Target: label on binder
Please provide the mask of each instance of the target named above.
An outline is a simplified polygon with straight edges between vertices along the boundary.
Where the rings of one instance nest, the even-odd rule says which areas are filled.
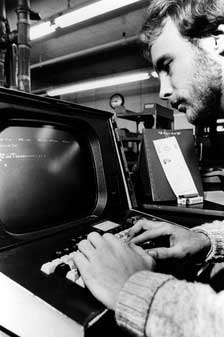
[[[173,191],[177,197],[182,196],[194,195],[198,195],[198,192],[190,172],[180,148],[178,142],[174,136],[172,137],[158,139],[153,141],[158,157],[162,166],[167,179]]]

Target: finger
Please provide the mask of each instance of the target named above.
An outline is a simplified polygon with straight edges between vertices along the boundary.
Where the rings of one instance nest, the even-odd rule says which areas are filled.
[[[152,222],[153,225],[153,221],[150,221],[145,219],[141,219],[139,220],[135,223],[136,224],[132,226],[129,231],[129,234],[134,236],[139,233],[146,228],[144,227],[147,226],[147,229],[150,228]]]
[[[160,227],[164,227],[164,226],[168,225],[168,223],[159,221],[151,221],[146,219],[142,219],[137,222],[136,223],[129,231],[130,238],[131,237],[133,237],[139,234],[143,231],[146,231],[156,229]]]
[[[106,233],[104,234],[103,235],[103,239],[108,242],[112,245],[114,245],[118,243],[121,243],[122,242],[119,238],[115,237],[116,236],[110,233]]]
[[[105,239],[104,243],[108,246],[109,243],[110,250],[111,249],[116,252],[117,254],[120,249],[120,248],[124,246],[128,246],[126,242],[125,242],[119,238],[110,233],[105,233],[103,236],[104,241]]]
[[[88,284],[89,266],[89,262],[87,258],[81,253],[78,251],[76,251],[73,255],[73,260],[75,264],[76,268],[77,266],[79,276],[81,276],[85,284],[86,284],[86,279]]]
[[[170,235],[170,228],[166,226],[162,226],[160,227],[147,230],[144,232],[134,237],[131,241],[132,242],[136,244],[159,238],[160,237]]]
[[[131,244],[130,242],[129,247],[132,249],[138,254],[145,258],[145,257],[149,257],[149,255],[146,249],[145,251],[143,248],[132,243]],[[152,256],[150,254],[150,260]]]
[[[135,252],[143,257],[147,264],[148,265],[146,266],[150,268],[150,270],[155,270],[156,268],[156,263],[155,258],[151,255],[148,254],[147,251],[142,248],[141,247],[131,243],[129,245]]]
[[[94,247],[97,247],[101,245],[102,243],[102,237],[99,233],[95,232],[91,232],[89,235],[88,233],[87,240],[89,240]]]
[[[108,233],[106,233],[103,235],[104,243],[104,251],[108,251],[108,250],[117,256],[119,256],[123,250],[124,249],[130,249],[127,243],[128,242],[123,241],[120,239],[116,237],[112,234]]]
[[[83,254],[89,259],[93,254],[93,253],[95,250],[95,248],[90,241],[85,239],[85,240],[80,241],[78,245],[78,250]]]
[[[72,256],[74,262],[76,266],[80,272],[81,274],[83,269],[84,270],[85,270],[88,264],[88,260],[81,252],[77,251],[75,253],[74,251],[73,258]]]
[[[139,226],[143,229],[146,230],[148,229],[157,227],[161,225],[168,224],[168,222],[161,221],[157,220],[152,220],[144,218],[143,218],[139,220],[138,220],[132,228]]]
[[[135,243],[130,242],[129,245],[129,247],[133,249],[134,251],[140,255],[145,255],[145,252],[143,248],[134,244]]]

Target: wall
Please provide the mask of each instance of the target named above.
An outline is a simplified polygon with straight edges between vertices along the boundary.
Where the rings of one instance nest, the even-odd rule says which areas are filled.
[[[86,106],[106,111],[114,112],[109,104],[111,96],[116,93],[119,93],[123,95],[125,99],[125,109],[135,112],[142,112],[144,108],[144,104],[149,103],[157,103],[166,107],[169,107],[169,103],[160,99],[159,96],[159,83],[158,79],[151,78],[150,80],[123,85],[114,86],[106,88],[102,88],[95,90],[90,90],[85,92],[63,95],[62,99]],[[179,129],[192,128],[192,125],[188,123],[184,114],[178,112],[174,112],[174,128]],[[117,123],[120,128],[126,128],[132,132],[136,132],[136,123],[131,121],[125,120],[120,118],[117,119]],[[139,130],[141,131],[143,125],[139,124]]]

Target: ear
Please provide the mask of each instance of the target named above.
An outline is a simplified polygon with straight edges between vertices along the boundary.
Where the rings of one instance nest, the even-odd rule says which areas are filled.
[[[220,55],[224,55],[224,24],[222,24],[218,26],[217,31],[217,35],[214,36],[214,40],[215,48],[216,53]]]
[[[224,55],[224,24],[220,24],[222,25],[219,25],[215,33],[209,37],[201,38],[199,43],[201,47],[211,53],[218,55]]]

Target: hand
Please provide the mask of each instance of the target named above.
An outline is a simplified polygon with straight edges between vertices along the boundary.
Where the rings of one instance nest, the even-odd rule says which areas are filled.
[[[205,257],[209,250],[211,244],[209,238],[203,233],[192,231],[188,228],[160,221],[152,221],[145,219],[141,219],[130,229],[129,234],[132,243],[138,244],[150,240],[167,237],[169,240],[169,247],[164,247],[154,248],[147,252],[157,260],[164,260],[171,259],[169,260],[201,259]]]
[[[88,235],[87,240],[83,240],[79,243],[78,248],[79,251],[75,254],[74,261],[82,277],[85,284],[96,298],[100,301],[107,307],[114,310],[119,293],[124,284],[131,275],[141,270],[152,270],[155,266],[155,262],[153,258],[148,256],[140,247],[136,247],[133,244],[130,246],[119,239],[108,233],[102,236],[95,232],[93,232]]]

